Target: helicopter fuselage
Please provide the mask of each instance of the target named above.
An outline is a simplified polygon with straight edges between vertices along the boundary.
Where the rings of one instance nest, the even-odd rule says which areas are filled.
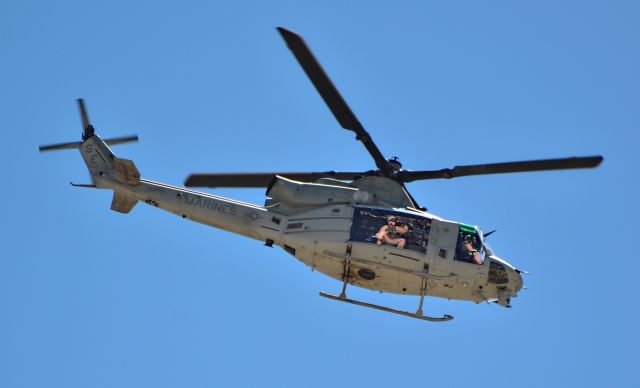
[[[278,246],[314,270],[336,279],[370,290],[407,295],[424,295],[458,300],[481,301],[496,301],[506,306],[522,287],[522,280],[515,268],[497,257],[483,245],[481,230],[466,225],[445,220],[432,214],[414,209],[383,206],[378,197],[376,177],[369,177],[367,185],[344,183],[344,187],[321,184],[295,182],[280,178],[280,184],[269,188],[274,197],[287,198],[289,205],[270,198],[263,207],[256,205],[134,177],[122,159],[116,158],[96,134],[82,143],[79,148],[91,172],[96,188],[113,189],[115,194],[112,209],[126,213],[139,201],[175,214],[183,218],[258,240],[269,246]],[[386,223],[388,217],[393,217],[406,225],[404,234],[398,233],[407,242],[401,247],[377,240],[376,235]],[[476,239],[478,253],[485,255],[481,264],[459,260],[461,237],[466,234]],[[377,178],[381,180],[389,192],[389,178]],[[120,208],[122,201],[133,203],[127,209]],[[345,263],[349,263],[349,270],[345,273]],[[317,194],[334,193],[326,197]],[[301,202],[301,207],[291,206]]]
[[[343,282],[340,296],[319,293],[322,297],[430,321],[447,321],[454,318],[447,315],[440,318],[425,316],[422,311],[424,295],[478,302],[494,301],[507,308],[523,286],[519,270],[500,258],[486,245],[482,231],[474,226],[446,220],[425,211],[407,191],[405,183],[435,179],[449,179],[466,176],[598,167],[603,159],[602,155],[456,166],[437,170],[405,170],[396,156],[387,160],[329,78],[301,36],[283,27],[277,27],[279,33],[342,128],[353,132],[375,162],[376,170],[353,172],[326,171],[322,172],[202,173],[189,175],[185,181],[185,187],[204,187],[267,188],[267,198],[264,207],[142,179],[132,161],[115,157],[107,145],[137,141],[137,135],[102,140],[95,133],[82,98],[77,100],[83,127],[82,142],[69,142],[40,146],[40,152],[78,148],[90,172],[93,184],[75,186],[114,190],[111,209],[126,214],[140,201],[173,213],[181,217],[264,242],[267,247],[278,246],[315,270]],[[346,289],[349,284],[377,291],[420,296],[419,308],[413,313],[346,298]]]

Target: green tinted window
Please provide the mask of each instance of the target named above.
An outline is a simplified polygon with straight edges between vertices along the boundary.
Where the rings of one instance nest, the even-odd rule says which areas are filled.
[[[455,260],[471,263],[480,264],[481,258],[478,253],[481,251],[481,243],[476,228],[470,225],[460,223],[459,226],[459,233],[457,247],[455,256]],[[471,245],[465,245],[465,241],[471,242]]]
[[[476,229],[473,226],[464,224],[461,223],[459,226],[461,234],[468,234],[477,235]]]

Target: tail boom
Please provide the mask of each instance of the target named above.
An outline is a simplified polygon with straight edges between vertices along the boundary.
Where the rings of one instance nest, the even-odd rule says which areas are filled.
[[[147,180],[140,178],[140,174],[132,160],[117,158],[111,151],[104,141],[96,134],[84,140],[79,147],[82,156],[88,168],[96,188],[101,189],[110,189],[114,191],[114,196],[111,207],[115,211],[123,213],[129,213],[137,202],[137,200],[173,213],[181,217],[258,240],[275,239],[274,232],[261,227],[262,219],[266,217],[267,210],[263,207],[234,200]]]
[[[183,218],[258,240],[276,239],[279,233],[262,227],[266,223],[267,210],[260,206],[204,193],[197,192],[182,188],[152,181],[141,179],[139,185],[130,185],[125,183],[117,182],[114,187],[115,193],[121,193],[128,198],[132,198],[177,215]]]

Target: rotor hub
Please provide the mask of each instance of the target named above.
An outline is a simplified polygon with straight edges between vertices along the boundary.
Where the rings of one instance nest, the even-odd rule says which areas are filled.
[[[394,171],[398,171],[402,169],[402,165],[397,156],[393,156],[393,157],[387,160],[387,161]]]

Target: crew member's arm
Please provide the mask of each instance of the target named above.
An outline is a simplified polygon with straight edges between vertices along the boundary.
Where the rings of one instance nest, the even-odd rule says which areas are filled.
[[[387,233],[388,227],[389,226],[385,225],[381,227],[379,231],[375,236],[377,240],[376,243],[377,245],[381,245],[382,243],[382,241],[385,237]]]
[[[472,251],[473,255],[473,259],[476,264],[481,265],[483,262],[480,254],[477,250],[473,250],[475,251]]]

